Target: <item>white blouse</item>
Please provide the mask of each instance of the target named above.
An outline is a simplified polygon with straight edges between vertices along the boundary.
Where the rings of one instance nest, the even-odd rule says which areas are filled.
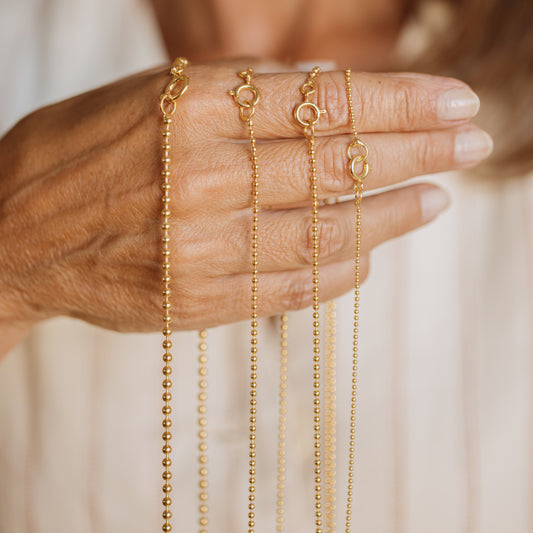
[[[533,522],[533,182],[526,178],[483,182],[452,173],[431,177],[451,192],[453,205],[431,225],[380,247],[373,254],[370,276],[362,288],[354,530],[367,533],[532,533]],[[42,323],[0,363],[0,533],[95,533],[161,531],[161,362],[160,335],[112,333],[75,320],[61,318]],[[166,61],[154,19],[142,0],[22,0],[0,3],[0,41],[5,52],[0,58],[1,131],[33,108]],[[210,530],[216,533],[247,531],[248,323],[241,323],[209,331],[209,402]],[[313,531],[311,312],[290,313],[286,531]],[[197,530],[197,445],[196,434],[197,334],[176,334],[174,441],[174,531]],[[275,529],[277,413],[279,343],[275,319],[262,321],[258,426],[257,533],[270,532]],[[338,300],[338,419],[339,531],[342,524],[346,483],[352,295]]]

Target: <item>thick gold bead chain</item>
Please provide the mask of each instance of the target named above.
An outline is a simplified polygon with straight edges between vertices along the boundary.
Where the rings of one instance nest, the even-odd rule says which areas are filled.
[[[204,329],[199,332],[199,342],[198,347],[199,351],[198,362],[198,441],[199,454],[198,456],[199,468],[199,533],[207,533],[208,519],[208,469],[207,446],[207,390],[208,386],[207,375],[208,369],[207,365],[208,361],[207,354],[207,333]]]
[[[163,440],[163,476],[164,483],[162,488],[164,495],[162,502],[164,509],[162,514],[164,521],[162,528],[163,532],[170,532],[172,528],[170,521],[172,517],[171,507],[172,501],[170,494],[172,490],[171,480],[172,476],[171,470],[172,462],[171,456],[172,448],[170,442],[172,438],[171,428],[172,422],[170,416],[172,412],[171,402],[172,398],[171,363],[172,359],[171,322],[171,292],[170,259],[171,255],[170,238],[170,208],[171,198],[170,194],[171,186],[170,180],[171,172],[170,168],[171,160],[171,129],[172,119],[177,107],[177,102],[187,91],[189,84],[189,79],[183,72],[188,63],[185,58],[177,58],[171,68],[172,78],[160,98],[160,108],[163,115],[162,140],[162,213],[161,237],[162,245],[162,260],[163,330],[164,340],[162,344],[164,351],[163,358],[164,364],[163,371],[164,379],[162,384],[164,390],[162,398],[164,403],[162,410],[164,416],[162,424],[164,429],[162,436]]]

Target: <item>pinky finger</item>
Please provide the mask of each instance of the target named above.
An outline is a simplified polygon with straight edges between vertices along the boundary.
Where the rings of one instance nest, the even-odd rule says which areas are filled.
[[[260,273],[258,295],[259,315],[264,317],[278,314],[284,311],[291,311],[303,309],[312,305],[313,297],[312,268],[279,272]],[[236,320],[243,320],[249,317],[251,312],[250,284],[250,274],[239,274],[226,279],[226,287],[222,289],[216,314],[213,318],[214,323],[210,326],[223,324],[229,315],[233,315]],[[324,302],[340,296],[355,288],[355,264],[353,259],[329,264],[320,267],[319,286],[319,293],[320,301]],[[360,271],[360,283],[368,276],[369,267],[369,256],[365,253],[361,256]]]

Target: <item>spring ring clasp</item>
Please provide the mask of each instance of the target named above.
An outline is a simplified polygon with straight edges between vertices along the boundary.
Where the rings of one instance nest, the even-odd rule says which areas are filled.
[[[177,101],[187,92],[189,85],[189,77],[182,73],[183,71],[188,64],[188,61],[184,58],[178,57],[174,62],[171,71],[173,77],[166,87],[160,98],[160,107],[164,116],[171,116],[175,113],[177,106]]]
[[[243,79],[244,83],[234,90],[230,90],[229,93],[233,98],[235,102],[239,107],[240,116],[243,121],[248,121],[254,114],[256,105],[260,102],[260,95],[259,91],[252,83],[253,69],[249,68],[248,70],[240,72],[238,75]]]
[[[300,88],[300,92],[304,97],[304,101],[297,106],[294,110],[294,117],[298,124],[303,127],[305,136],[309,138],[310,136],[314,134],[314,127],[318,122],[322,114],[326,113],[326,110],[320,109],[318,105],[310,101],[310,96],[316,92],[316,84],[315,79],[320,71],[320,67],[315,67],[311,72],[307,80]],[[304,111],[307,113],[307,117],[302,116]]]

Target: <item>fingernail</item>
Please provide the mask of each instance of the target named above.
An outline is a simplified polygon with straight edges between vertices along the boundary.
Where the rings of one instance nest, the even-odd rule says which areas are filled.
[[[450,202],[450,197],[448,193],[442,189],[433,187],[428,188],[423,190],[421,194],[421,201],[422,219],[424,223],[432,220],[449,206]]]
[[[470,118],[476,115],[479,109],[480,103],[478,96],[474,92],[467,88],[454,88],[443,93],[439,96],[438,103],[438,114],[440,119],[447,120],[457,120]]]
[[[462,165],[472,165],[486,158],[492,153],[493,147],[493,141],[490,135],[486,132],[479,129],[474,129],[458,133],[455,138],[454,155],[455,161]]]

